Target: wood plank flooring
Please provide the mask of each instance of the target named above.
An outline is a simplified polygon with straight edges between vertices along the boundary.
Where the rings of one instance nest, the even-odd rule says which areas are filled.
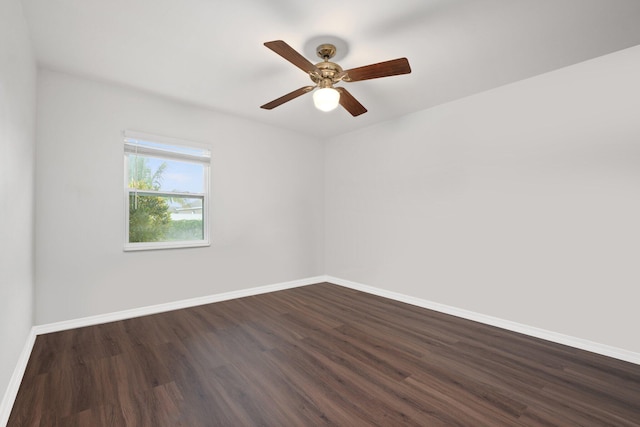
[[[640,366],[628,363],[329,284],[325,283],[89,327],[38,336],[7,426],[322,426],[640,426]]]

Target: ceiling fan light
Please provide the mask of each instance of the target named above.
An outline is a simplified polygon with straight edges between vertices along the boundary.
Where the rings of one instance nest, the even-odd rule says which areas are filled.
[[[313,95],[313,99],[315,107],[320,110],[327,112],[335,109],[339,105],[340,93],[336,89],[330,88],[320,88],[315,91]]]

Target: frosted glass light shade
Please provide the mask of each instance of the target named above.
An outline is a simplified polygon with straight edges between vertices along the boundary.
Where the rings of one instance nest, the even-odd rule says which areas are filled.
[[[339,104],[340,93],[336,90],[332,88],[320,88],[315,91],[313,95],[313,99],[315,107],[320,110],[327,112],[332,110],[336,108]]]

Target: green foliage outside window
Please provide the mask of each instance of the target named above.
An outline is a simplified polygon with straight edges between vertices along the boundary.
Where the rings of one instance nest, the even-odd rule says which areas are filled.
[[[134,192],[129,195],[129,242],[145,242],[164,241],[171,224],[171,215],[169,211],[170,206],[166,198],[155,195],[138,194]],[[143,157],[130,156],[129,171],[129,188],[134,188],[142,191],[147,190],[159,191],[162,180],[162,175],[166,169],[166,163],[162,163],[154,173],[148,165],[147,159]]]

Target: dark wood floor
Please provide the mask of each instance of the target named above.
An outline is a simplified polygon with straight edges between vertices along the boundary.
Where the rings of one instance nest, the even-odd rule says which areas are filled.
[[[640,366],[566,347],[329,284],[320,284],[117,322],[38,336],[8,426],[309,426],[328,425],[351,426],[372,425],[405,426],[640,426]]]

